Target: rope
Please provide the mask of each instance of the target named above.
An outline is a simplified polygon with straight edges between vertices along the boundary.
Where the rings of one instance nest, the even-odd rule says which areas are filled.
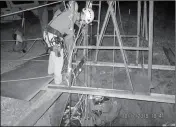
[[[69,65],[70,65],[71,60],[72,62],[71,58],[72,60],[73,51],[75,47],[76,42],[79,37],[79,35],[81,28],[83,24],[82,22],[81,22],[78,33],[77,32],[77,36],[74,42],[72,50],[70,55],[70,59],[68,61]]]
[[[25,54],[19,57],[19,59],[23,57],[28,54],[31,49],[37,40],[35,40],[31,46]]]
[[[37,38],[33,39],[27,39],[23,41],[31,41],[40,40],[44,40],[41,38]],[[13,42],[18,40],[1,40],[1,42]]]
[[[27,59],[23,59],[21,60],[1,60],[2,62],[9,61],[29,61],[27,60],[34,61],[49,61],[47,60],[33,60]]]
[[[50,76],[46,76],[33,78],[20,79],[14,80],[7,80],[1,81],[1,83],[6,82],[13,82],[24,81],[33,80],[45,78],[52,77],[54,76],[48,75]]]
[[[15,60],[1,60],[1,62],[5,61],[3,62],[8,61],[29,61],[27,60],[36,61],[49,61],[47,60],[33,60],[31,59],[38,58],[44,56],[50,55],[48,54],[43,54],[45,55],[41,55],[27,59]]]
[[[54,2],[47,4],[46,4],[39,6],[31,8],[26,9],[19,11],[18,11],[11,13],[3,15],[0,16],[1,18],[4,17],[17,14],[20,13],[27,11],[33,10],[43,7],[55,4],[63,2],[61,1],[56,1],[58,2]]]

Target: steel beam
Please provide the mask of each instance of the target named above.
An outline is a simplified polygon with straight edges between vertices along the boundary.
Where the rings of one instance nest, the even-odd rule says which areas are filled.
[[[8,14],[0,15],[1,18],[13,15],[27,11],[33,10],[43,7],[55,4],[61,3],[63,1],[56,1],[58,2],[54,2],[47,4],[46,4],[39,6],[35,7],[22,10],[14,12]]]
[[[148,15],[147,10],[147,1],[144,1],[144,24],[145,28],[144,26],[145,30],[145,37],[147,41],[148,39],[148,26],[147,13]]]
[[[149,1],[149,46],[148,61],[148,66],[149,64],[148,71],[148,75],[150,82],[152,79],[152,63],[153,49],[152,50],[153,42],[153,15],[154,5],[154,1]]]
[[[118,46],[97,46],[99,47],[95,46],[75,46],[75,48],[80,49],[96,49],[103,50],[107,49],[109,50],[118,49],[122,49]],[[148,48],[142,47],[137,47],[139,48],[135,47],[123,47],[124,50],[141,50],[148,51]]]
[[[94,62],[88,61],[83,65],[93,66],[97,66],[101,67],[99,66],[104,67],[117,67],[124,68],[124,64],[123,63],[119,63],[105,62]],[[161,70],[170,70],[174,71],[175,70],[175,66],[163,65],[152,65],[152,69]],[[138,69],[143,67],[139,64],[138,65],[134,64],[130,64],[129,63],[128,68],[134,69]],[[144,64],[144,68],[147,69],[149,68],[147,64]],[[79,61],[75,63],[72,64],[76,65],[80,62]]]
[[[132,38],[137,38],[137,35],[120,35],[121,37]],[[115,35],[106,34],[101,36],[105,37],[117,37],[117,35],[116,35]],[[86,35],[89,36],[91,35]],[[96,36],[98,35],[93,35]]]
[[[139,38],[140,34],[140,25],[141,21],[140,23],[141,19],[141,1],[138,1],[137,9],[138,7],[137,12],[138,12],[137,15],[137,47],[139,47],[140,41],[140,36]],[[136,51],[136,64],[138,64],[139,60],[139,51]]]
[[[125,99],[139,100],[144,101],[163,102],[161,103],[171,103],[175,104],[175,95],[171,95],[161,94],[152,93],[149,95],[145,95],[141,93],[137,93],[133,94],[131,91],[121,90],[111,89],[95,88],[85,87],[73,86],[69,87],[62,85],[56,86],[51,84],[46,88],[47,92],[48,90],[61,92],[72,93],[85,94],[101,96],[113,97]]]

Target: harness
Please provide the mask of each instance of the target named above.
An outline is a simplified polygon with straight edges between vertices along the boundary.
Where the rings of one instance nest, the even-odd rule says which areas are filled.
[[[51,48],[50,48],[53,52],[53,47],[56,46],[60,46],[61,49],[63,49],[64,57],[65,60],[67,57],[68,52],[67,54],[67,48],[65,43],[64,42],[64,38],[68,35],[66,34],[62,34],[57,30],[53,28],[49,25],[48,24],[45,28],[46,35],[48,39],[49,44],[50,42]],[[58,37],[53,37],[50,41],[49,37],[48,32],[53,34],[57,36]]]
[[[48,42],[49,42],[51,46],[58,45],[60,44],[63,49],[63,35],[57,30],[48,25],[47,25],[45,29],[46,34],[48,38]],[[49,38],[48,32],[53,34],[57,36],[52,38],[51,37],[51,41]]]

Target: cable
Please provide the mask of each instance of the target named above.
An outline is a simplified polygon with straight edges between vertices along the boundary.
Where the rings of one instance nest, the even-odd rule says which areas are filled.
[[[12,61],[30,61],[28,60],[33,61],[49,61],[47,60],[35,60],[27,59],[23,59],[21,60],[1,60],[1,62]]]
[[[27,39],[23,41],[31,41],[40,40],[44,40],[41,38],[37,38],[33,39]],[[18,40],[0,40],[0,42],[13,42]]]
[[[46,76],[33,78],[20,79],[14,80],[7,80],[1,81],[1,83],[8,82],[13,82],[24,81],[33,80],[45,78],[52,77],[54,76],[48,75],[50,76]]]
[[[68,68],[70,64],[71,66],[71,63],[69,63],[73,61],[72,60],[73,51],[75,47],[76,42],[79,36],[78,36],[80,32],[81,28],[83,24],[82,22],[81,22],[78,33],[77,32],[77,36],[73,44],[73,47],[71,51],[70,58],[68,60]]]
[[[31,59],[39,58],[40,57],[50,55],[48,54],[43,54],[35,57],[33,57],[29,59],[16,60],[1,60],[1,62],[12,61],[49,61],[47,60],[33,60]]]
[[[0,16],[2,18],[8,16],[13,15],[27,11],[33,10],[43,7],[55,4],[60,3],[62,2],[60,1],[56,1],[58,2],[54,2],[47,4],[46,4],[39,6],[31,8],[26,9],[19,11],[18,11],[11,13],[3,15]]]
[[[19,57],[19,59],[23,57],[28,54],[32,47],[33,47],[37,40],[35,40],[31,46],[25,54]]]

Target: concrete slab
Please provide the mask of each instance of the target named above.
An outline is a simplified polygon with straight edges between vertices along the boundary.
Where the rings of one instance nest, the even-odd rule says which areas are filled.
[[[47,71],[48,65],[48,61],[29,61],[20,66],[16,69],[9,72],[5,73],[1,75],[1,96],[3,96],[18,99],[22,100],[26,100],[28,101],[33,97],[39,92],[41,87],[42,87],[49,82],[52,78],[53,77],[48,77],[44,78],[34,79],[22,81],[18,81],[2,82],[4,81],[11,80],[15,80],[31,78],[42,77],[48,76]],[[35,58],[35,60],[48,60],[48,56],[42,56],[44,57]]]

